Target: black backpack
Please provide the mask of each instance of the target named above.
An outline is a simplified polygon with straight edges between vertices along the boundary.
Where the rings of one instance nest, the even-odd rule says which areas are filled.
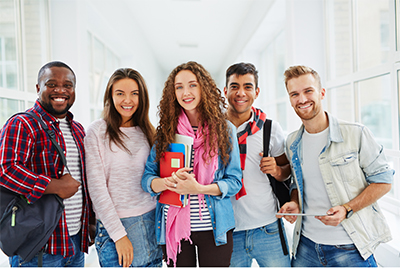
[[[63,200],[57,194],[48,194],[44,195],[33,204],[28,204],[26,200],[18,194],[9,190],[0,185],[0,206],[0,248],[9,257],[17,255],[21,256],[25,261],[30,261],[39,251],[38,262],[38,266],[42,266],[44,247],[47,243],[51,235],[58,224],[60,218],[64,210]],[[54,132],[33,112],[23,112],[17,114],[27,114],[35,118],[37,121],[48,134],[51,141],[55,147],[63,163],[68,170],[65,157],[61,148],[57,143]]]
[[[270,181],[271,186],[276,197],[279,202],[278,203],[277,212],[281,206],[286,203],[290,201],[290,188],[291,178],[283,182],[277,181],[274,177],[269,174],[267,174]],[[264,129],[263,134],[264,132],[263,147],[263,157],[267,157],[269,152],[269,148],[271,132],[271,128],[272,122],[270,119],[266,119],[264,125]],[[284,255],[288,255],[287,245],[283,233],[282,224],[282,220],[278,218],[279,233],[283,251]]]

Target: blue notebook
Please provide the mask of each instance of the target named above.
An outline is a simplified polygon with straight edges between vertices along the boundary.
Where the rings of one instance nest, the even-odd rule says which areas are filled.
[[[169,146],[169,151],[172,152],[179,152],[183,153],[184,157],[186,157],[186,151],[185,153],[186,149],[186,148],[184,144],[180,143],[171,143]]]
[[[187,149],[185,144],[179,143],[171,143],[169,146],[169,151],[172,152],[178,152],[183,153],[185,161],[185,163],[187,162],[186,157],[186,153]],[[181,201],[183,206],[186,206],[188,203],[188,196],[186,195],[181,195],[180,198]]]

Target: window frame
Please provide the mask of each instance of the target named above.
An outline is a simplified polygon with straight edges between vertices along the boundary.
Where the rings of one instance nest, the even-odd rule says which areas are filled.
[[[24,5],[26,0],[14,0],[14,8],[16,49],[17,51],[16,55],[17,67],[17,88],[16,90],[5,88],[0,85],[0,99],[5,99],[22,101],[23,105],[19,105],[19,111],[15,111],[15,113],[25,110],[30,107],[30,103],[35,102],[37,98],[36,92],[28,91],[28,87],[33,87],[36,85],[28,85],[27,78],[27,60],[25,44],[25,38],[24,34],[26,30],[25,28],[24,13]],[[39,0],[37,4],[39,4],[40,8],[44,15],[40,17],[40,28],[41,36],[45,38],[44,42],[46,49],[43,49],[48,53],[42,53],[42,56],[46,61],[50,59],[51,51],[50,41],[49,2],[48,0]],[[1,127],[6,121],[0,123]]]
[[[103,81],[108,81],[110,77],[115,70],[120,64],[121,60],[117,53],[114,52],[102,39],[92,32],[88,30],[87,33],[88,46],[86,47],[89,49],[88,54],[90,54],[88,61],[88,74],[89,76],[88,81],[90,81],[89,87],[90,89],[90,98],[94,93],[95,100],[89,100],[90,122],[100,118],[101,114],[103,110],[103,98],[105,90],[106,90],[107,82],[103,83]],[[100,72],[96,72],[94,64],[95,60],[95,55],[94,42],[95,40],[102,45],[103,55],[103,68]],[[110,64],[114,63],[108,63],[108,52],[113,56],[115,66],[110,69]],[[99,75],[99,82],[96,87],[95,74]]]
[[[333,34],[329,32],[330,25],[333,16],[330,13],[328,2],[330,0],[325,0],[325,13],[326,17],[325,24],[326,34],[325,38],[326,42],[326,67],[328,71],[327,80],[325,84],[328,91],[343,85],[350,84],[355,101],[353,115],[356,123],[361,121],[361,111],[359,93],[357,86],[359,82],[388,74],[390,75],[391,91],[391,111],[394,116],[391,121],[393,127],[391,135],[393,143],[392,149],[383,148],[387,156],[396,159],[398,164],[400,161],[400,99],[399,93],[400,81],[400,56],[399,39],[400,33],[399,26],[400,16],[399,18],[400,0],[389,1],[390,5],[388,10],[393,10],[390,14],[390,34],[389,38],[390,44],[390,62],[382,64],[366,69],[357,70],[357,53],[354,52],[357,48],[357,17],[355,4],[356,0],[349,0],[352,7],[352,14],[350,30],[353,34],[351,46],[353,72],[345,76],[332,78],[330,71],[332,66],[329,41]],[[378,201],[382,204],[383,209],[400,217],[400,182],[397,186],[397,181],[400,181],[400,169],[394,174],[394,196],[386,195]],[[332,100],[328,100],[330,109],[335,105]]]

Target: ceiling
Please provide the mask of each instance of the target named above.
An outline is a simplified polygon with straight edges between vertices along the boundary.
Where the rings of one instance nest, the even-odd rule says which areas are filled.
[[[234,62],[238,55],[247,44],[262,22],[271,6],[275,0],[145,0],[126,0],[126,4],[131,11],[134,17],[163,71],[168,73],[179,64],[192,60],[199,62],[214,75],[219,75],[221,71]]]

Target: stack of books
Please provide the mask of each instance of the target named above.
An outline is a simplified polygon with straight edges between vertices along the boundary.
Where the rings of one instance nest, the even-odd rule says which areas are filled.
[[[175,142],[170,144],[169,149],[160,160],[160,178],[170,177],[172,173],[183,167],[190,167],[192,155],[193,142],[193,138],[191,137],[178,134],[175,134]],[[162,203],[178,207],[185,207],[188,203],[188,194],[182,195],[175,192],[168,190],[164,190],[160,195],[159,202]]]

